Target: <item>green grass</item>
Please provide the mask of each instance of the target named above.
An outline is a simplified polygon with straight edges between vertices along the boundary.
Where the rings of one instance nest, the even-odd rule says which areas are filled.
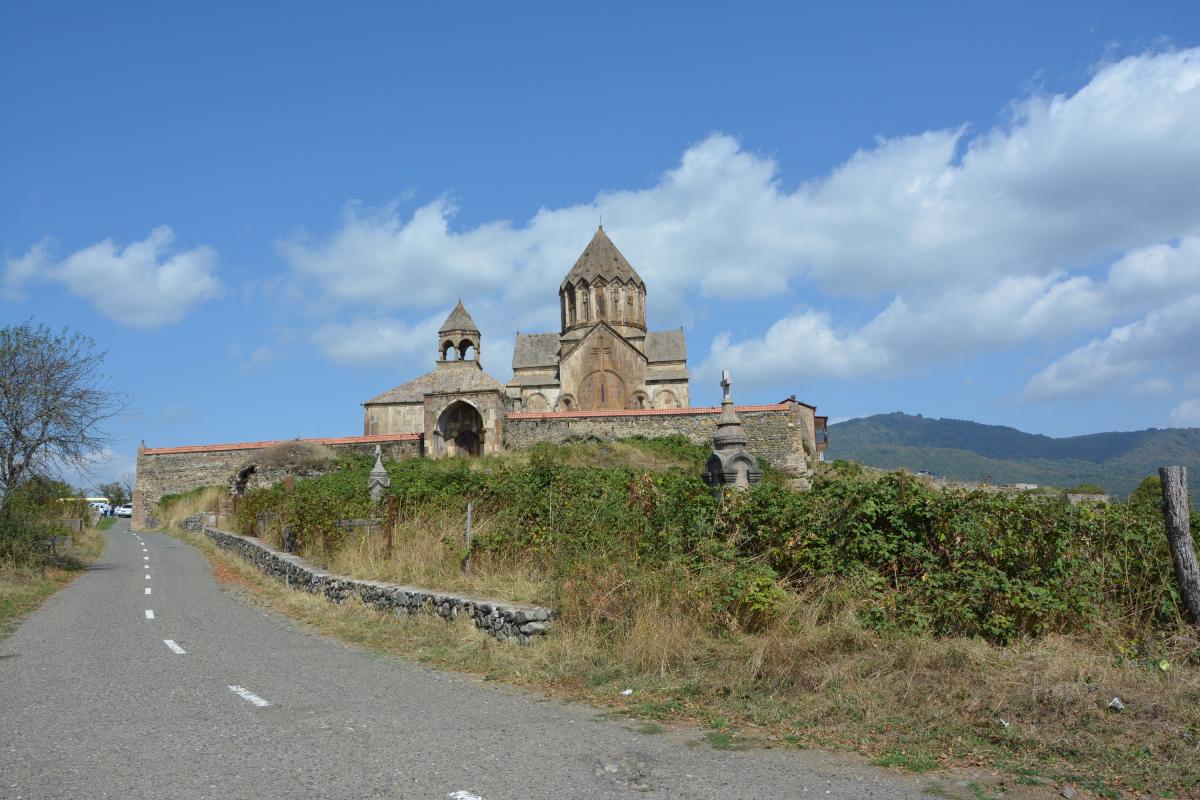
[[[890,748],[872,759],[870,763],[875,766],[899,768],[911,772],[927,772],[936,769],[939,765],[938,760],[927,752],[921,751],[908,751],[895,748]]]
[[[105,531],[113,527],[117,521],[117,517],[101,517],[96,527],[100,531]]]

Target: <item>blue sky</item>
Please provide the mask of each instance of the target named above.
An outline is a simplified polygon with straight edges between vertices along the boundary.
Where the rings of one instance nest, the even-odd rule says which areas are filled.
[[[437,326],[460,296],[482,327],[484,368],[506,381],[514,332],[555,329],[558,285],[603,215],[607,232],[648,282],[651,327],[686,327],[696,404],[717,402],[719,369],[732,370],[738,402],[771,402],[793,393],[836,419],[896,410],[1004,424],[1052,435],[1200,424],[1200,50],[1200,9],[1195,3],[681,4],[88,3],[0,4],[0,325],[29,319],[80,330],[96,339],[114,386],[130,394],[132,411],[112,424],[113,452],[96,455],[98,479],[130,469],[136,446],[360,433],[362,400],[431,368]]]

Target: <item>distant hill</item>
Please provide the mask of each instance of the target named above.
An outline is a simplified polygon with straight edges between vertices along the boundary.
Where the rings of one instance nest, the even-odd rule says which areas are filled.
[[[846,421],[830,426],[827,459],[848,459],[881,468],[931,472],[948,479],[1000,483],[1034,483],[1068,488],[1083,483],[1099,484],[1116,497],[1125,498],[1146,476],[1156,474],[1159,466],[1182,464],[1189,468],[1189,488],[1195,505],[1200,481],[1200,428],[1158,429],[1057,438],[1025,433],[1013,428],[951,419],[932,419],[896,412]]]

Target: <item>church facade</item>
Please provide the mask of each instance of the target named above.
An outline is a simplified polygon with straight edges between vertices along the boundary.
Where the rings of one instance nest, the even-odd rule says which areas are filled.
[[[514,410],[527,412],[628,410],[633,409],[684,408],[690,406],[686,345],[683,330],[648,331],[646,317],[646,284],[612,242],[601,225],[559,287],[561,325],[558,333],[517,334],[513,355],[512,376],[506,388]]]
[[[645,283],[600,227],[559,286],[561,327],[558,333],[518,334],[514,348],[512,378],[506,386],[484,371],[481,364],[482,335],[460,300],[439,329],[434,369],[364,402],[364,436],[422,434],[426,453],[430,456],[491,454],[502,450],[504,418],[511,413],[686,409],[690,407],[686,346],[683,330],[647,331]]]
[[[501,435],[507,400],[504,385],[483,371],[480,359],[482,338],[477,326],[460,300],[439,330],[437,356],[433,370],[364,402],[364,436],[422,434],[426,454],[435,457],[458,455],[474,456],[497,453],[502,447]]]

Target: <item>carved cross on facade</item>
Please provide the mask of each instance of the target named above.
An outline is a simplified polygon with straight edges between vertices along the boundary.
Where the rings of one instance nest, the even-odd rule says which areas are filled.
[[[608,357],[612,355],[612,347],[606,342],[602,342],[591,350],[591,353],[596,360],[597,365],[599,369],[604,370],[608,368]]]
[[[730,392],[732,381],[728,370],[722,370],[722,378],[720,384],[723,390],[723,400],[728,403],[731,399],[731,395]]]

